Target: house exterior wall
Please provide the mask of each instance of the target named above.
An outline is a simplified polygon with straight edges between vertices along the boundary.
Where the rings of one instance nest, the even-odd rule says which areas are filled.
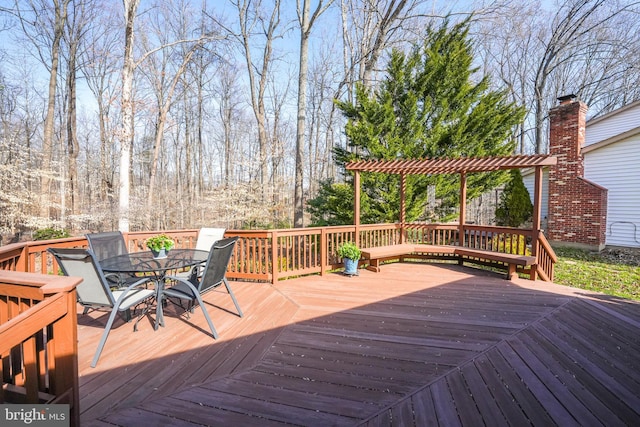
[[[608,203],[606,227],[606,246],[640,247],[640,133],[627,139],[584,153],[585,178],[598,184],[608,189]],[[588,133],[592,130],[589,126]],[[640,111],[636,117],[640,117]]]
[[[640,247],[640,171],[638,167],[640,160],[640,100],[596,119],[591,120],[585,124],[584,146],[577,152],[583,154],[583,175],[586,181],[608,190],[606,205],[606,221],[604,226],[605,246]],[[549,171],[545,169],[543,175],[541,212],[544,230],[549,230],[544,221],[548,217],[549,199]],[[523,180],[532,198],[534,189],[534,175],[532,170],[523,172]],[[594,197],[599,197],[596,190]],[[600,204],[606,203],[600,200]]]
[[[587,123],[587,129],[585,143],[585,147],[603,141],[631,130],[640,126],[640,101],[628,105],[598,118],[591,120]]]
[[[550,138],[549,142],[550,154],[558,157],[558,164],[549,168],[548,184],[549,188],[548,223],[547,235],[551,242],[560,245],[575,246],[598,250],[604,248],[606,237],[607,189],[584,179],[584,160],[580,149],[584,146],[587,105],[578,101],[566,100],[550,111]]]

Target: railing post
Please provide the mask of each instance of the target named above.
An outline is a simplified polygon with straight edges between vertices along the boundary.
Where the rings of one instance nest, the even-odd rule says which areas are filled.
[[[320,251],[321,269],[320,273],[322,277],[326,274],[328,263],[328,245],[327,232],[326,227],[322,227],[320,235]]]
[[[275,285],[278,281],[279,260],[278,255],[278,235],[276,230],[270,231],[271,237],[271,246],[272,270],[272,278],[271,283]]]
[[[22,249],[20,257],[17,262],[16,265],[16,271],[27,272],[29,272],[29,254],[28,245],[24,245]]]
[[[57,357],[52,375],[52,382],[53,394],[59,396],[63,396],[61,403],[68,403],[70,406],[70,426],[80,426],[80,420],[79,387],[77,353],[78,355],[76,290],[74,289],[66,293],[67,307],[67,311],[66,315],[53,325],[53,335],[55,342],[56,353]],[[63,392],[67,390],[71,390],[71,396],[64,396]]]

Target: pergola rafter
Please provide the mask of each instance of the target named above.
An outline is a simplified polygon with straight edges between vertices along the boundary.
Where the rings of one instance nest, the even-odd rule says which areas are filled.
[[[406,175],[460,174],[460,191],[459,244],[464,247],[464,233],[466,210],[466,177],[468,173],[486,172],[513,169],[535,168],[535,182],[533,202],[533,238],[532,247],[535,255],[537,244],[537,237],[541,230],[540,219],[541,221],[542,168],[546,166],[552,166],[557,164],[557,158],[549,155],[517,155],[513,156],[443,159],[406,159],[384,160],[360,160],[347,163],[346,169],[355,173],[354,180],[354,224],[356,228],[356,243],[359,243],[360,207],[360,172],[369,172],[401,175],[400,201],[400,222],[403,228],[405,223],[405,197]],[[404,232],[401,236],[402,240]]]
[[[374,172],[393,174],[402,174],[425,175],[482,172],[519,168],[556,165],[557,161],[555,157],[547,155],[518,155],[514,156],[444,159],[408,159],[386,160],[360,160],[347,163],[346,169],[351,171]]]

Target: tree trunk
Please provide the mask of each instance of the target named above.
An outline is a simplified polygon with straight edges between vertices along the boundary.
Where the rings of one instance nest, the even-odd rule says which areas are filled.
[[[41,182],[41,199],[40,216],[47,218],[50,216],[50,181],[49,172],[51,168],[53,149],[56,93],[56,88],[60,46],[64,31],[65,22],[67,17],[67,7],[69,0],[64,1],[61,5],[58,0],[54,1],[55,13],[54,32],[51,50],[51,67],[49,79],[47,109],[44,126],[42,154],[43,153],[43,167],[44,172]]]
[[[294,208],[294,228],[300,228],[304,226],[304,193],[303,183],[304,161],[304,146],[306,111],[306,95],[308,64],[308,43],[310,24],[309,16],[310,10],[310,0],[304,0],[300,24],[300,44],[299,67],[297,117],[296,146],[295,167]]]
[[[133,143],[134,121],[134,116],[132,95],[133,87],[133,76],[135,67],[133,56],[134,28],[135,16],[140,0],[123,0],[125,20],[125,42],[124,57],[122,75],[122,126],[120,134],[121,151],[120,158],[119,208],[119,230],[123,232],[128,232],[130,227],[129,221],[130,211],[129,199],[130,193],[130,170],[131,152]]]
[[[73,43],[70,47],[68,66],[68,76],[67,80],[68,94],[67,123],[67,141],[69,184],[70,202],[69,209],[71,214],[75,214],[77,209],[77,203],[79,191],[78,184],[77,161],[79,153],[79,146],[77,136],[76,109],[76,66],[77,44]]]
[[[151,165],[150,177],[149,181],[147,203],[147,208],[150,212],[153,208],[153,205],[158,158],[164,135],[164,126],[166,118],[172,103],[171,102],[178,82],[180,78],[185,71],[188,64],[192,56],[200,44],[197,44],[188,51],[181,64],[172,80],[165,100],[160,99],[160,103],[156,128],[156,134],[154,142],[154,150]]]
[[[306,91],[308,83],[308,43],[311,30],[315,21],[334,1],[330,0],[324,3],[324,0],[319,1],[312,15],[310,11],[310,0],[302,0],[298,0],[297,7],[298,18],[300,27],[300,45],[299,68],[297,116],[296,147],[295,177],[294,180],[294,227],[299,228],[304,226],[304,180],[303,176],[304,172],[304,148],[306,113]],[[301,7],[300,1],[304,2]]]

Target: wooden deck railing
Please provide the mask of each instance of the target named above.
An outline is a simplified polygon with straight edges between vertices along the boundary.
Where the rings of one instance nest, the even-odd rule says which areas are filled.
[[[537,257],[537,272],[543,281],[553,281],[554,275],[554,266],[557,261],[557,257],[551,246],[543,233],[539,233],[538,238],[538,243],[536,255]]]
[[[76,293],[75,288],[80,281],[76,278],[9,271],[0,271],[0,375],[2,379],[2,387],[0,391],[0,403],[11,403],[34,404],[42,403],[55,404],[68,404],[70,408],[70,425],[79,426],[79,396],[78,389]]]
[[[226,236],[240,236],[228,270],[228,278],[260,281],[274,283],[281,279],[311,274],[322,274],[341,267],[342,263],[336,253],[338,246],[346,241],[357,241],[361,247],[374,247],[402,243],[420,243],[438,245],[460,244],[460,227],[456,224],[410,223],[403,226],[397,224],[368,224],[359,226],[357,240],[355,225],[346,226],[269,230],[228,230]],[[87,240],[83,237],[16,244],[0,247],[0,269],[42,273],[47,274],[54,273],[54,261],[46,249],[50,247],[87,247]],[[532,255],[533,230],[489,226],[465,225],[463,247],[523,255]],[[555,253],[542,234],[540,238],[536,239],[537,273],[544,280],[553,280],[553,265],[556,261]],[[174,239],[178,248],[195,247],[198,229],[184,230],[163,231]],[[143,242],[159,232],[125,232],[129,251],[147,250]]]

